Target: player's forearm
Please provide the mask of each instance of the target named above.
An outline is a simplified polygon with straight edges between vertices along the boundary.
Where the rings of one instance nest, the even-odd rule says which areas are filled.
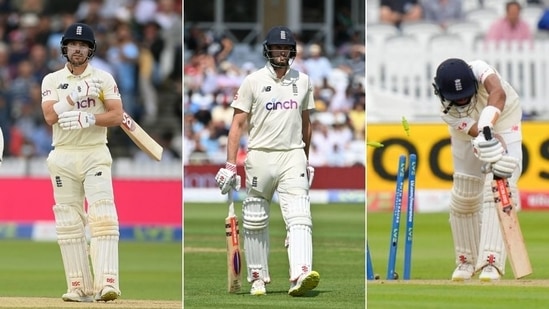
[[[96,120],[95,124],[96,126],[109,127],[113,127],[118,126],[122,123],[123,115],[123,111],[121,110],[111,110],[104,113],[96,114],[94,115]]]
[[[239,127],[234,127],[236,128],[231,128],[231,129],[228,136],[227,149],[227,162],[234,164],[236,164],[237,154],[240,146],[240,142],[241,130]]]
[[[54,109],[53,105],[58,103],[54,101],[48,101],[42,103],[42,109],[44,117],[45,120],[48,125],[52,125],[55,124],[58,120],[58,115]]]

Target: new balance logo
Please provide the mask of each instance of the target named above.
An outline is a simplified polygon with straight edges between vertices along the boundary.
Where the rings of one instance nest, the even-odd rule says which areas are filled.
[[[270,92],[271,90],[271,86],[265,86],[264,88],[263,86],[262,92]]]
[[[68,87],[68,83],[63,83],[65,84],[58,84],[60,85],[56,88],[59,89],[67,89]]]

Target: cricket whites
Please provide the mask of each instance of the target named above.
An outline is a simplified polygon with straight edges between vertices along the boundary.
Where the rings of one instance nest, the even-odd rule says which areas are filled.
[[[229,211],[225,221],[227,251],[228,291],[230,293],[235,293],[239,291],[241,287],[241,257],[240,253],[239,230],[238,219],[234,211],[233,191],[228,191],[229,201]]]

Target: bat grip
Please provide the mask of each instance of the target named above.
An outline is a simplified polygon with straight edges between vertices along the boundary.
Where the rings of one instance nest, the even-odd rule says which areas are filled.
[[[485,126],[482,131],[484,136],[487,141],[491,140],[493,138],[492,133],[492,132],[489,126]],[[494,173],[493,178],[493,179],[498,180],[503,179],[502,177],[496,176]]]
[[[483,126],[483,134],[486,140],[491,140],[492,138],[492,134],[491,130],[489,126],[485,126],[484,128]]]

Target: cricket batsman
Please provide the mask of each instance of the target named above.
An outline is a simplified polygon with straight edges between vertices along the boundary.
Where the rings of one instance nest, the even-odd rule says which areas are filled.
[[[521,121],[522,113],[518,93],[500,75],[492,66],[481,60],[466,62],[461,59],[451,58],[445,60],[438,66],[433,84],[435,94],[439,97],[442,104],[440,114],[443,121],[448,124],[451,137],[452,155],[454,172],[450,203],[450,224],[453,236],[456,268],[450,278],[455,281],[469,280],[478,272],[480,281],[492,281],[500,279],[505,273],[506,251],[491,187],[492,174],[487,177],[486,172],[490,172],[499,177],[508,179],[512,196],[519,197],[517,182],[522,170],[522,147]],[[482,132],[484,127],[489,127],[495,138],[487,140]]]
[[[52,126],[52,145],[54,149],[48,155],[47,164],[52,184],[55,203],[53,207],[57,236],[66,276],[67,292],[62,295],[62,300],[70,302],[112,301],[120,296],[118,258],[119,224],[114,200],[111,171],[112,159],[107,143],[107,127],[119,126],[122,121],[123,112],[122,103],[116,82],[111,74],[93,67],[88,63],[97,49],[93,31],[87,24],[75,23],[67,28],[60,42],[62,55],[67,59],[66,65],[61,69],[45,76],[42,82],[42,109],[46,123]],[[85,232],[85,226],[89,227],[91,237],[89,247]]]
[[[276,26],[269,30],[263,43],[263,55],[267,61],[264,67],[246,77],[235,95],[231,106],[235,109],[228,137],[227,161],[225,167],[220,169],[215,178],[223,194],[235,189],[240,182],[240,177],[236,173],[236,159],[241,137],[247,128],[248,144],[248,151],[245,163],[247,197],[243,200],[242,211],[244,238],[244,246],[248,272],[247,279],[251,286],[250,294],[255,295],[266,295],[266,284],[271,282],[269,270],[269,228],[270,206],[275,190],[278,194],[282,214],[286,227],[290,286],[288,294],[292,296],[301,296],[318,286],[320,278],[319,273],[313,270],[312,219],[310,207],[309,188],[314,169],[308,163],[309,148],[311,135],[310,111],[314,109],[313,88],[309,77],[305,74],[289,67],[296,55],[296,42],[292,33],[286,26]]]

